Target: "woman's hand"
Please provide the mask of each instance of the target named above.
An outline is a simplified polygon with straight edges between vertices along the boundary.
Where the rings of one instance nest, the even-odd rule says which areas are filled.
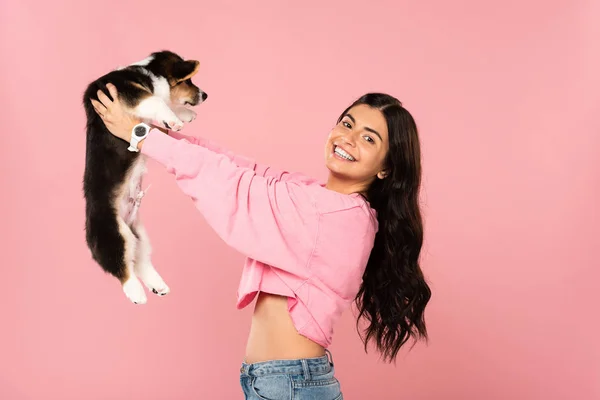
[[[100,116],[108,130],[114,135],[122,139],[127,142],[130,142],[132,131],[134,126],[142,121],[128,113],[120,102],[118,96],[117,88],[109,82],[106,86],[114,101],[112,101],[99,89],[97,93],[99,102],[92,99],[91,101],[96,112]]]

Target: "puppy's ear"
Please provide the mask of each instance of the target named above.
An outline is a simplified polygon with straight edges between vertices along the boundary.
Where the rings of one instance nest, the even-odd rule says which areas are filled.
[[[172,74],[172,80],[176,83],[183,81],[190,78],[198,72],[200,64],[198,60],[188,60],[182,61],[177,62],[173,65]]]

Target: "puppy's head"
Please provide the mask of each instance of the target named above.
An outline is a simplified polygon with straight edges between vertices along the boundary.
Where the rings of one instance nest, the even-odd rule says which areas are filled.
[[[153,73],[159,76],[165,77],[169,84],[171,101],[176,104],[188,104],[194,106],[203,102],[207,97],[207,93],[203,91],[192,82],[192,77],[198,72],[200,64],[198,60],[185,60],[177,54],[170,51],[160,51],[152,54],[149,58],[150,60],[146,67]]]

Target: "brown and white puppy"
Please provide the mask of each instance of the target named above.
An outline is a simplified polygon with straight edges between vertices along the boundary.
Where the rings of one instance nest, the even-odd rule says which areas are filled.
[[[111,134],[95,111],[90,100],[98,100],[96,91],[101,90],[110,98],[112,98],[105,85],[110,82],[116,86],[121,103],[133,114],[148,123],[163,124],[166,128],[177,131],[196,117],[196,113],[185,106],[195,106],[205,101],[208,95],[192,83],[192,77],[198,72],[199,62],[195,60],[186,60],[171,51],[154,52],[143,60],[110,72],[89,84],[84,94],[83,101],[87,119],[86,132],[87,136],[83,189],[86,202],[86,241],[93,259],[106,271],[118,279],[126,296],[135,304],[145,304],[147,299],[142,282],[154,293],[163,296],[171,291],[152,264],[150,240],[139,215],[138,210],[143,195],[142,178],[146,171],[144,154],[127,150],[128,144]]]

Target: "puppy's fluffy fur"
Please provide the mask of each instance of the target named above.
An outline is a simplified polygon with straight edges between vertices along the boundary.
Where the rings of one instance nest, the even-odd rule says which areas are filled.
[[[152,264],[150,241],[139,216],[138,209],[143,195],[142,178],[145,172],[145,157],[140,153],[127,150],[128,144],[110,133],[94,109],[90,99],[98,100],[96,91],[101,90],[112,99],[105,85],[110,82],[116,86],[121,103],[132,113],[148,123],[162,123],[166,128],[176,131],[180,130],[184,123],[191,122],[197,114],[185,105],[196,106],[207,98],[207,94],[193,84],[191,78],[198,72],[199,62],[195,60],[186,60],[171,51],[154,52],[143,60],[111,72],[90,83],[84,94],[83,101],[87,119],[87,132],[85,167],[83,189],[86,202],[86,240],[93,258],[106,272],[111,274],[119,280],[126,295],[133,303],[142,304],[148,300],[140,280],[155,294],[166,295],[170,290]]]

